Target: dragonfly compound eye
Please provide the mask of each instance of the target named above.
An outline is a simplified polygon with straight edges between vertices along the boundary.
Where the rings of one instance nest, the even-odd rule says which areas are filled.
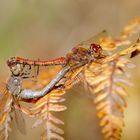
[[[102,51],[102,49],[100,45],[96,44],[91,44],[90,47],[90,54],[94,56],[95,57],[99,57],[101,55]]]

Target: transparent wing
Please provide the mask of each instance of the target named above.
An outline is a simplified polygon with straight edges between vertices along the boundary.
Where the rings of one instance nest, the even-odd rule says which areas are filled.
[[[26,127],[24,118],[20,109],[20,105],[18,101],[16,99],[15,100],[13,96],[13,107],[14,111],[13,109],[14,113],[14,117],[16,124],[18,130],[24,135],[26,134]]]
[[[99,44],[102,48],[104,50],[113,50],[117,48],[117,46],[115,40],[109,36],[106,30],[103,30],[103,31],[94,36],[87,40],[80,43],[77,47],[81,46],[80,47],[88,48],[92,43]]]
[[[19,103],[18,105],[17,101],[14,100],[14,116],[17,128],[21,133],[25,135],[26,133],[26,129],[25,120],[22,114],[22,113],[19,108]]]
[[[0,114],[4,113],[6,110],[7,109],[6,106],[8,106],[9,102],[10,104],[11,96],[6,88],[6,84],[4,83],[0,83]]]
[[[108,34],[106,30],[103,30],[103,31],[99,33],[87,40],[80,43],[78,46],[82,46],[87,47],[91,44],[94,43],[100,44],[100,40],[103,38],[109,37],[108,36]]]
[[[4,83],[0,83],[0,140],[7,140],[9,135],[10,126],[11,118],[10,116],[11,108],[12,99],[11,95],[6,88],[6,84]]]

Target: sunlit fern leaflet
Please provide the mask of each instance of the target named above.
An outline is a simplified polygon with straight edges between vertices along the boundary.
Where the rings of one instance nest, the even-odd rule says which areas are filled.
[[[124,119],[123,121],[124,115],[124,110],[126,106],[126,101],[125,97],[127,96],[127,92],[125,86],[129,86],[132,84],[127,80],[129,76],[127,72],[127,68],[132,68],[134,65],[127,59],[121,56],[124,55],[130,54],[132,53],[134,48],[140,49],[140,46],[138,41],[136,46],[134,46],[130,47],[130,48],[123,51],[119,54],[120,53],[117,53],[111,57],[111,56],[103,60],[103,62],[98,63],[94,63],[87,67],[85,71],[85,78],[94,97],[94,102],[96,106],[97,112],[97,116],[101,119],[100,124],[102,127],[102,132],[107,140],[118,140],[122,137],[121,136],[122,129],[124,125]]]

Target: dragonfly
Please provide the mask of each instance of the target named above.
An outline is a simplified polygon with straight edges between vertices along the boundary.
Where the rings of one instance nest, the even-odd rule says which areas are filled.
[[[28,75],[25,70],[26,66],[28,66],[30,70],[31,66],[36,66],[41,67],[39,66],[44,66],[61,65],[62,67],[62,69],[57,75],[43,90],[39,91],[34,91],[26,89],[22,90],[19,95],[20,98],[26,99],[30,99],[44,96],[46,94],[54,88],[59,82],[68,72],[85,65],[102,58],[106,56],[106,55],[103,54],[102,46],[100,46],[99,39],[104,38],[107,36],[107,32],[106,31],[102,31],[102,32],[95,36],[87,40],[82,42],[73,48],[72,48],[71,52],[67,53],[65,57],[60,57],[53,60],[39,61],[41,60],[31,60],[18,57],[15,57],[11,58],[7,61],[7,65],[8,65],[14,77],[23,77],[23,79],[25,75]]]

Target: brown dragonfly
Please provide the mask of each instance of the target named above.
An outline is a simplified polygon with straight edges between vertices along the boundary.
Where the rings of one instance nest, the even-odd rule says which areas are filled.
[[[100,46],[100,42],[98,41],[102,38],[105,38],[107,35],[106,31],[103,31],[97,35],[93,37],[88,40],[82,42],[75,47],[64,57],[60,57],[56,59],[52,60],[43,61],[37,60],[31,60],[18,57],[14,57],[9,59],[7,62],[8,65],[14,77],[18,77],[25,78],[26,75],[28,79],[29,77],[29,73],[31,73],[27,71],[31,69],[31,66],[37,67],[44,66],[61,65],[62,67],[62,69],[58,74],[43,90],[39,91],[25,90],[27,89],[22,90],[19,95],[22,98],[26,99],[30,99],[43,96],[49,92],[68,72],[72,70],[80,67],[89,63],[97,60],[101,58],[105,57],[105,56],[102,51],[102,46]],[[26,69],[27,67],[28,65],[28,70]]]

